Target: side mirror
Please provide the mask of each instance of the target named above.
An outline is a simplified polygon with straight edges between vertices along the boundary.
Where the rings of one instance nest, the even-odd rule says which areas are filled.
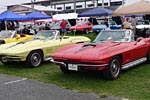
[[[135,44],[133,45],[135,45],[143,39],[144,38],[140,37],[138,39],[137,37]]]
[[[135,40],[138,42],[139,42],[144,38],[140,37]]]

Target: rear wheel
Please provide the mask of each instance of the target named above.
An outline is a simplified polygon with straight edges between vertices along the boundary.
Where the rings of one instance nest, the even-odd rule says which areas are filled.
[[[109,65],[108,65],[106,70],[103,71],[103,75],[104,79],[111,80],[117,79],[119,77],[121,69],[121,62],[120,58],[116,56],[117,57],[113,57],[109,63]]]
[[[41,51],[37,51],[39,50],[35,51],[30,52],[30,53],[27,58],[26,63],[28,66],[32,67],[36,67],[40,66],[43,60],[43,59]]]

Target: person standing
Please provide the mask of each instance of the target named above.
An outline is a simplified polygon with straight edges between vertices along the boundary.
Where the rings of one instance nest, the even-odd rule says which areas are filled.
[[[60,24],[61,31],[63,36],[66,34],[67,30],[66,29],[67,23],[63,18],[62,21]]]
[[[123,24],[122,28],[125,29],[132,29],[133,31],[133,26],[131,24],[131,19],[130,18],[126,18],[126,20]]]

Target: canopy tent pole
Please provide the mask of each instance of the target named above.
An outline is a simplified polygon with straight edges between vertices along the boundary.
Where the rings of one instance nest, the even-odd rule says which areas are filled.
[[[7,33],[7,20],[5,20],[5,29]]]

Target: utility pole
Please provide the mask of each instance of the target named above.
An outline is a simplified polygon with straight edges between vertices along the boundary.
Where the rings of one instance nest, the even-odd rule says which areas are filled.
[[[76,0],[74,0],[74,13],[76,13]]]
[[[122,0],[122,4],[124,7],[125,1],[125,0]]]
[[[97,7],[97,0],[93,0],[94,9],[95,8]]]
[[[33,12],[34,10],[34,4],[36,0],[31,0],[32,5],[31,3],[31,6]]]
[[[111,6],[111,0],[109,0],[109,6]]]
[[[102,0],[102,8],[104,8],[104,0]]]

